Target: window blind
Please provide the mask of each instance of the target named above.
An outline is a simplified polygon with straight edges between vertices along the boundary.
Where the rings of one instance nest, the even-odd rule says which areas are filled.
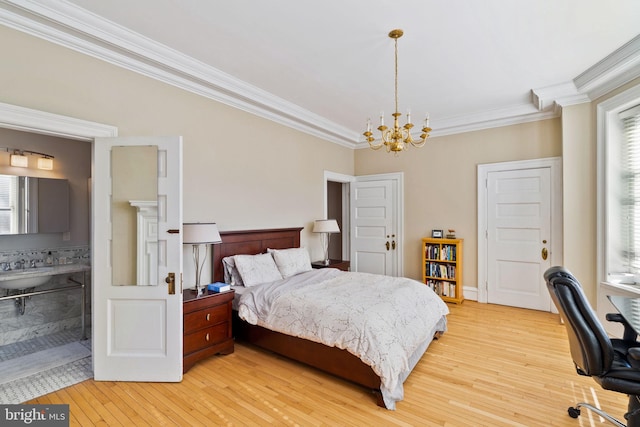
[[[640,274],[640,105],[619,113],[623,126],[623,138],[621,158],[621,210],[621,239],[622,255],[629,273]]]

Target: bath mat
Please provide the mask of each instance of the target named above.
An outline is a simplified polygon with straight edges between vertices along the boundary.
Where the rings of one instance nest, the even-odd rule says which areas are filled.
[[[0,385],[27,377],[41,372],[50,370],[76,361],[87,357],[91,355],[91,351],[79,342],[73,342],[65,345],[41,351],[17,358],[0,362]]]

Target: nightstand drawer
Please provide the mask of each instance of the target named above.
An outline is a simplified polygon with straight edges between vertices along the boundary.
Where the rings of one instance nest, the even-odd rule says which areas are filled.
[[[186,355],[201,349],[212,346],[213,344],[218,343],[226,339],[229,335],[229,322],[227,321],[189,334],[185,334],[183,346],[184,352],[183,354]]]
[[[184,315],[184,330],[185,334],[189,333],[208,326],[217,324],[229,320],[228,305],[224,304],[189,313]]]
[[[234,352],[234,343],[232,331],[232,303],[234,296],[234,290],[221,293],[206,292],[202,295],[197,295],[193,290],[184,290],[183,298],[183,372],[187,372],[194,364],[203,359],[216,354],[229,354]]]

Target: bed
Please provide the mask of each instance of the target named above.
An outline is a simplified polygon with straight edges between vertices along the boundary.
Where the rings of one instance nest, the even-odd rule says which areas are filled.
[[[233,319],[233,330],[236,341],[245,342],[311,366],[362,386],[370,390],[374,396],[377,404],[388,409],[395,409],[395,402],[402,399],[402,384],[429,345],[433,338],[438,336],[446,330],[446,305],[436,296],[437,304],[441,304],[438,320],[429,325],[429,339],[415,351],[409,361],[409,366],[398,380],[400,381],[400,397],[397,393],[391,396],[380,377],[371,366],[347,350],[273,330],[246,322],[239,317],[238,311],[234,310]],[[221,232],[222,244],[213,245],[212,258],[214,281],[224,281],[224,272],[223,259],[237,255],[253,255],[266,253],[267,249],[283,250],[300,247],[300,235],[301,227],[280,229],[233,231]],[[331,269],[322,270],[334,270],[335,274],[355,275],[360,273],[346,273]],[[309,272],[310,276],[316,272]]]

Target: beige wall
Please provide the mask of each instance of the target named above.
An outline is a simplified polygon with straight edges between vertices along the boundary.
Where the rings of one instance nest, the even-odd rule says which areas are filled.
[[[121,136],[153,135],[182,135],[184,162],[184,222],[216,222],[221,230],[304,226],[302,244],[308,246],[315,260],[323,257],[319,239],[310,232],[312,221],[324,215],[324,170],[352,175],[354,162],[353,151],[137,74],[4,27],[0,27],[0,49],[3,53],[0,75],[0,102],[7,103],[117,126]]]
[[[424,148],[412,148],[396,157],[381,150],[362,149],[355,152],[355,175],[397,172],[404,172],[405,228],[404,251],[405,257],[404,264],[405,276],[420,279],[421,269],[421,255],[420,248],[421,238],[430,235],[432,229],[455,229],[457,237],[464,238],[463,286],[477,287],[477,165],[482,164],[560,156],[562,152],[560,118],[429,139]]]
[[[595,119],[590,104],[581,104],[563,108],[562,118],[563,152],[563,226],[564,240],[563,245],[564,265],[576,276],[581,283],[587,296],[593,303],[596,299],[596,173],[595,126],[591,126]]]

